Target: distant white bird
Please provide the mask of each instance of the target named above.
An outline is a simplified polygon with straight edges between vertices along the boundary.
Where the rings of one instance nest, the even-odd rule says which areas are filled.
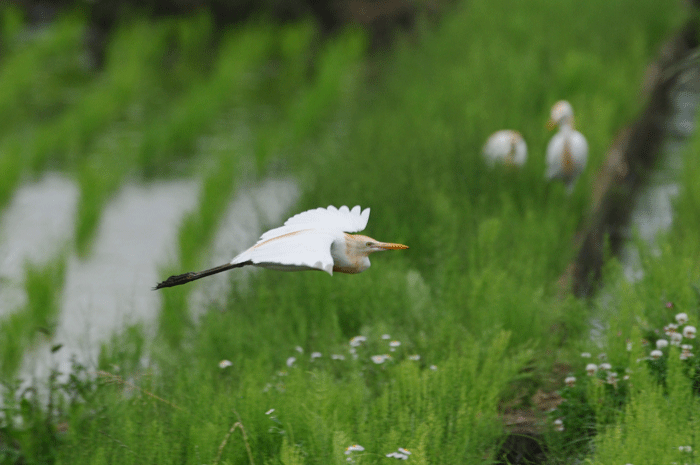
[[[527,146],[522,136],[519,132],[512,130],[500,130],[491,135],[486,142],[482,151],[486,162],[489,166],[493,166],[497,163],[501,163],[509,166],[523,166],[527,159]]]
[[[563,100],[556,103],[551,110],[551,115],[547,125],[550,130],[559,125],[559,131],[553,136],[548,145],[546,156],[547,165],[546,178],[551,179],[561,179],[565,184],[570,193],[573,189],[575,182],[585,168],[588,155],[588,145],[584,136],[574,129],[573,109],[569,102]]]
[[[362,231],[366,226],[370,212],[369,208],[362,210],[359,205],[350,210],[346,205],[339,208],[331,206],[306,211],[289,218],[282,226],[264,233],[256,244],[235,257],[230,263],[199,272],[191,272],[173,276],[158,284],[154,289],[176,286],[231,269],[250,265],[284,271],[321,270],[332,275],[334,271],[345,273],[359,273],[370,267],[369,254],[377,251],[399,249],[408,249],[406,245],[380,242],[363,235],[347,234]]]

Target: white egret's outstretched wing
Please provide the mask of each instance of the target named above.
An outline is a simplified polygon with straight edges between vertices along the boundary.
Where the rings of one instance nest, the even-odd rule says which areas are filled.
[[[306,211],[298,214],[288,219],[283,226],[273,229],[264,233],[259,239],[258,244],[271,238],[306,229],[314,229],[318,230],[322,229],[349,233],[362,231],[366,226],[369,218],[370,210],[369,208],[362,210],[359,205],[350,209],[346,206],[342,206],[338,208],[331,206],[327,208],[319,208]]]
[[[332,275],[334,263],[331,253],[331,247],[334,240],[342,236],[343,232],[334,233],[328,230],[303,229],[290,232],[267,239],[261,239],[257,244],[238,255],[232,260],[230,264],[238,264],[246,262],[257,266],[284,271],[293,271],[315,269],[324,271]]]

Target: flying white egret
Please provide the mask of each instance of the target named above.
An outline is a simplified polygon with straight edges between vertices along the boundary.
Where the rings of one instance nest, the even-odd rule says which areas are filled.
[[[573,109],[569,102],[563,100],[556,103],[551,110],[551,115],[547,125],[550,130],[559,125],[559,131],[552,138],[547,147],[547,165],[546,178],[551,179],[561,179],[565,184],[570,193],[573,189],[575,182],[585,168],[588,155],[588,145],[584,136],[574,129]]]
[[[360,205],[350,209],[346,206],[338,208],[330,206],[326,208],[317,208],[300,213],[288,219],[283,226],[264,232],[256,244],[238,255],[229,263],[199,272],[191,272],[173,276],[158,284],[154,289],[176,286],[231,269],[251,265],[271,269],[286,271],[317,270],[324,271],[332,275],[334,271],[353,274],[362,272],[370,267],[369,253],[385,250],[408,249],[407,245],[381,242],[363,235],[349,233],[362,231],[366,227],[370,212],[369,208],[361,210]]]
[[[519,132],[512,130],[500,130],[491,135],[486,142],[482,151],[486,162],[490,167],[498,163],[502,163],[508,166],[523,166],[527,159],[527,146],[522,136]]]

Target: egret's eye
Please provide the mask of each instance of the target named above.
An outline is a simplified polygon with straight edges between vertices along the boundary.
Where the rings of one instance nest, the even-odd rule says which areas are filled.
[[[372,243],[373,242],[370,241],[366,242],[366,246],[369,247],[373,246],[372,245]]]

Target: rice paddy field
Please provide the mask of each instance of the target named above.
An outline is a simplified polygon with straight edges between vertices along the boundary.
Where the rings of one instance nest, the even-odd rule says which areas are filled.
[[[470,0],[441,5],[439,18],[419,15],[411,32],[397,32],[389,48],[371,50],[368,32],[352,24],[326,36],[310,18],[282,24],[260,17],[220,30],[206,10],[179,17],[127,16],[110,35],[103,68],[91,67],[83,42],[88,20],[82,12],[64,11],[48,24],[31,28],[18,8],[0,5],[0,339],[0,462],[16,464],[374,464],[401,459],[418,464],[511,463],[665,464],[698,462],[700,427],[700,380],[693,345],[700,314],[700,159],[700,135],[693,135],[681,150],[672,226],[649,243],[631,231],[629,240],[640,256],[636,280],[626,278],[625,264],[608,254],[598,294],[575,299],[563,275],[576,254],[576,236],[589,212],[595,175],[618,131],[638,115],[646,101],[639,85],[664,42],[696,13],[679,2],[631,1]],[[233,270],[220,277],[221,291],[206,287],[206,280],[155,292],[150,289],[168,276],[223,264],[294,213],[326,205],[371,207],[367,234],[380,240],[408,244],[409,250],[372,255],[372,268],[358,275]],[[552,105],[562,98],[574,105],[577,128],[589,139],[589,164],[569,196],[563,184],[545,181],[546,122]],[[521,169],[487,168],[480,149],[492,131],[517,128],[528,143],[529,159]],[[510,454],[503,446],[513,432],[536,439],[538,456]],[[515,412],[535,418],[526,434],[504,421]],[[231,214],[231,206],[248,194],[257,215]],[[217,240],[242,225],[250,230],[220,250]],[[31,187],[51,188],[43,201],[32,200]],[[88,348],[75,342],[92,330]],[[117,321],[117,329],[104,329],[102,320]],[[557,400],[544,409],[542,397]]]

